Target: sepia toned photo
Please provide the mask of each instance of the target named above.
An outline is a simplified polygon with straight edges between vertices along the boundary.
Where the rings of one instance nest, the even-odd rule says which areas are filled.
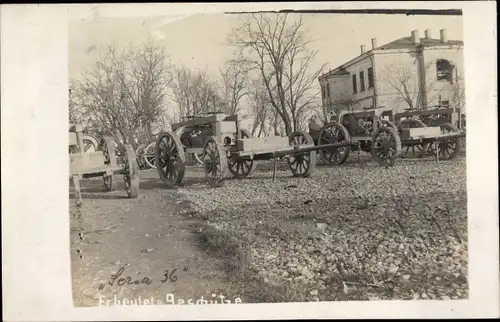
[[[276,319],[494,317],[499,315],[498,182],[496,60],[496,29],[493,2],[350,2],[245,3],[9,4],[0,6],[2,141],[2,280],[4,319],[10,321],[56,321]]]
[[[74,306],[169,304],[258,303],[324,301],[447,300],[468,299],[468,251],[465,141],[466,119],[462,17],[433,15],[250,13],[131,19],[104,19],[98,22],[71,22],[69,29],[69,94],[71,203],[71,266]]]

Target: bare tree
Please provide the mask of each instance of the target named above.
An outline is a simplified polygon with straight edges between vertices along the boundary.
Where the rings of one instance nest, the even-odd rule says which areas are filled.
[[[143,111],[144,117],[139,120],[143,121],[148,139],[152,140],[152,125],[163,113],[166,101],[167,90],[172,83],[172,79],[170,73],[170,67],[166,63],[166,55],[164,49],[156,45],[150,41],[140,50],[130,50],[131,61],[130,62],[132,80],[126,88],[137,89],[135,94],[132,90],[128,90],[130,98],[135,106],[139,106],[139,110]]]
[[[325,64],[315,71],[311,71],[312,64],[316,57],[317,51],[307,49],[310,42],[304,34],[304,23],[301,15],[296,19],[290,19],[288,14],[260,14],[253,14],[249,20],[230,34],[229,43],[239,49],[240,56],[244,58],[244,62],[260,75],[263,80],[271,104],[278,115],[287,135],[300,127],[301,118],[299,116],[318,99],[320,92],[316,82],[318,77],[324,69]]]
[[[269,121],[272,117],[273,114],[277,114],[276,112],[270,104],[268,94],[265,85],[261,79],[256,80],[252,80],[249,85],[249,103],[250,107],[253,117],[253,122],[251,128],[251,132],[253,136],[260,137],[261,135],[268,136],[269,134]]]
[[[69,99],[68,105],[69,111],[69,123],[72,124],[79,124],[83,126],[84,128],[88,126],[89,120],[89,116],[85,113],[85,109],[80,106],[75,100],[75,95],[73,94],[72,96],[72,86],[74,89],[74,85],[70,80],[70,86],[68,99]]]
[[[433,77],[429,77],[432,67],[436,65],[436,60],[426,63],[424,69],[425,87],[421,86],[418,80],[419,74],[416,69],[397,65],[387,67],[383,76],[388,84],[396,91],[398,98],[407,104],[409,110],[414,110],[421,109],[425,106],[423,100],[425,96],[427,103],[435,101],[440,96],[440,91],[437,80]],[[451,90],[453,98],[451,100],[459,100],[463,94],[460,90],[461,83],[458,79],[454,80],[452,76],[451,82],[452,90]],[[424,97],[424,89],[426,94]]]
[[[76,103],[83,108],[90,119],[89,121],[98,133],[110,135],[119,143],[129,143],[136,147],[137,143],[136,138],[145,132],[151,140],[152,132],[151,124],[162,114],[166,101],[166,90],[170,83],[170,79],[165,54],[162,48],[151,42],[139,47],[130,46],[121,52],[110,46],[105,54],[99,58],[92,66],[83,72],[81,79],[73,82],[72,93]]]
[[[171,129],[171,124],[176,122],[179,121],[176,115],[172,115],[172,113],[167,113],[169,112],[165,111],[164,112],[160,114],[160,116],[156,119],[154,123],[152,123],[152,127],[153,133],[158,133],[162,131],[169,130]]]
[[[194,71],[182,66],[176,68],[174,72],[173,93],[173,99],[178,107],[178,116],[195,115],[206,112],[214,111],[221,100],[217,93],[217,86],[207,71]]]
[[[391,66],[387,67],[384,75],[388,84],[397,92],[399,99],[404,101],[408,106],[409,109],[412,110],[420,108],[421,103],[420,98],[420,92],[418,86],[418,78],[416,73],[412,69],[400,66]]]
[[[465,106],[465,92],[464,81],[461,75],[460,75],[457,70],[456,75],[456,79],[452,85],[450,101],[452,107],[458,108],[462,110],[462,114]]]
[[[224,112],[230,115],[239,114],[241,113],[241,103],[242,99],[249,95],[248,86],[248,80],[249,68],[245,65],[243,60],[234,59],[227,62],[225,66],[219,69],[221,84],[220,89],[223,108]]]

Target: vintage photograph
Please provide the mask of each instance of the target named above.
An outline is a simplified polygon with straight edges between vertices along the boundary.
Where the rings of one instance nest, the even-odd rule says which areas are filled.
[[[440,300],[469,299],[466,146],[466,115],[463,26],[462,15],[368,13],[337,13],[269,12],[178,15],[131,18],[74,19],[68,24],[69,112],[69,212],[72,292],[74,307],[137,305],[191,305],[333,301]]]

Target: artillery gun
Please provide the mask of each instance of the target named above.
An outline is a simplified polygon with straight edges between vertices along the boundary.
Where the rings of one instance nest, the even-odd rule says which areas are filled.
[[[82,198],[80,188],[80,180],[95,177],[102,177],[107,191],[112,191],[116,189],[116,184],[115,175],[119,174],[124,176],[125,185],[125,189],[129,198],[136,198],[139,193],[139,171],[135,154],[131,145],[127,144],[123,145],[123,150],[124,154],[122,158],[123,163],[118,164],[117,159],[116,150],[113,143],[113,139],[107,136],[103,137],[96,151],[85,151],[84,146],[84,136],[82,133],[82,125],[71,125],[69,131],[69,146],[74,148],[69,152],[70,170],[69,177],[75,187],[76,203],[79,206],[82,202]]]
[[[441,157],[444,159],[448,158],[450,159],[455,157],[464,145],[465,137],[465,117],[458,108],[451,108],[440,106],[431,106],[429,109],[407,110],[395,114],[395,119],[400,135],[404,129],[414,128],[439,127],[441,135],[447,135],[459,133],[460,137],[451,138],[445,141],[441,141]],[[435,155],[436,153],[435,145],[428,142],[423,144],[407,144],[403,146],[401,157],[408,157],[421,158],[428,154]]]
[[[241,128],[240,121],[238,115],[227,115],[223,113],[217,112],[199,116],[188,117],[181,122],[172,124],[172,131],[163,132],[158,135],[156,149],[156,164],[161,180],[170,185],[180,185],[185,173],[185,153],[197,154],[203,161],[206,179],[209,185],[218,186],[223,183],[228,171],[236,178],[247,177],[254,171],[259,160],[275,160],[273,180],[276,176],[277,160],[283,158],[287,159],[290,170],[295,177],[310,177],[316,165],[316,150],[327,147],[334,147],[349,146],[352,142],[335,142],[322,146],[315,146],[312,138],[307,132],[299,131],[291,133],[289,137],[275,136],[253,138],[249,132]]]

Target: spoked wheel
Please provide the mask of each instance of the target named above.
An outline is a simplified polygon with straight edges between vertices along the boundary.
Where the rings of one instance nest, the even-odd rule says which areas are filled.
[[[229,170],[233,175],[233,176],[237,178],[246,177],[250,175],[255,169],[257,165],[253,160],[245,160],[241,159],[237,160],[228,159],[228,166]],[[241,138],[250,138],[253,136],[247,131],[243,129],[240,130]]]
[[[451,138],[437,142],[439,149],[439,160],[450,160],[456,157],[460,150],[461,146],[461,138]],[[446,134],[460,131],[455,126],[450,123],[446,123],[441,126],[441,134]],[[429,148],[429,153],[432,153],[432,155],[436,156],[436,152],[435,149],[434,144],[431,144]]]
[[[87,136],[83,136],[83,142],[84,148],[83,146],[84,152],[93,152],[97,151],[98,147],[98,143],[96,139],[94,137],[86,135]]]
[[[117,164],[117,157],[115,151],[114,143],[112,138],[106,136],[102,138],[100,145],[100,149],[103,153],[105,160],[105,165],[115,168]],[[107,191],[114,191],[116,188],[116,182],[113,174],[104,174],[103,177],[104,184]]]
[[[156,168],[155,154],[156,146],[157,142],[151,142],[145,149],[144,153],[145,153],[149,155],[144,155],[144,161],[148,166],[150,168]]]
[[[320,132],[318,140],[318,145],[323,145],[328,144],[345,142],[350,140],[349,134],[346,128],[341,124],[336,122],[332,122],[325,125]],[[319,151],[322,158],[325,162],[329,164],[340,165],[344,163],[349,155],[351,149],[350,145],[345,147],[338,147],[324,148]]]
[[[139,166],[138,166],[136,154],[135,154],[131,145],[128,144],[124,146],[125,153],[125,157],[123,167],[124,178],[125,184],[125,189],[129,198],[137,198],[139,194]]]
[[[309,177],[315,169],[316,163],[316,151],[310,151],[308,152],[298,152],[292,155],[288,159],[288,164],[291,171],[294,177],[302,176],[303,177]],[[301,131],[296,131],[289,136],[289,142],[291,146],[300,145],[314,145],[314,142],[312,138],[308,133]]]
[[[215,187],[220,186],[223,184],[225,177],[227,173],[227,165],[226,152],[222,144],[218,143],[214,137],[209,137],[205,144],[203,155],[204,167],[207,183],[211,186]]]
[[[420,158],[424,157],[429,147],[429,143],[418,143],[414,144],[410,144],[402,146],[400,158]],[[405,119],[400,122],[397,127],[399,132],[400,136],[404,129],[413,128],[423,128],[427,127],[422,121],[415,119]]]
[[[401,142],[400,138],[398,134],[393,127],[389,126],[385,126],[379,128],[374,134],[372,140],[372,155],[377,163],[381,165],[386,167],[393,166],[397,157],[401,152]]]
[[[156,142],[155,153],[155,163],[160,177],[167,185],[177,185],[182,182],[185,172],[185,155],[183,147],[178,137],[171,132],[163,132],[159,134]]]
[[[148,145],[142,144],[140,144],[136,150],[136,157],[139,168],[140,169],[144,169],[148,167],[148,166],[145,161],[143,155],[147,146]]]

